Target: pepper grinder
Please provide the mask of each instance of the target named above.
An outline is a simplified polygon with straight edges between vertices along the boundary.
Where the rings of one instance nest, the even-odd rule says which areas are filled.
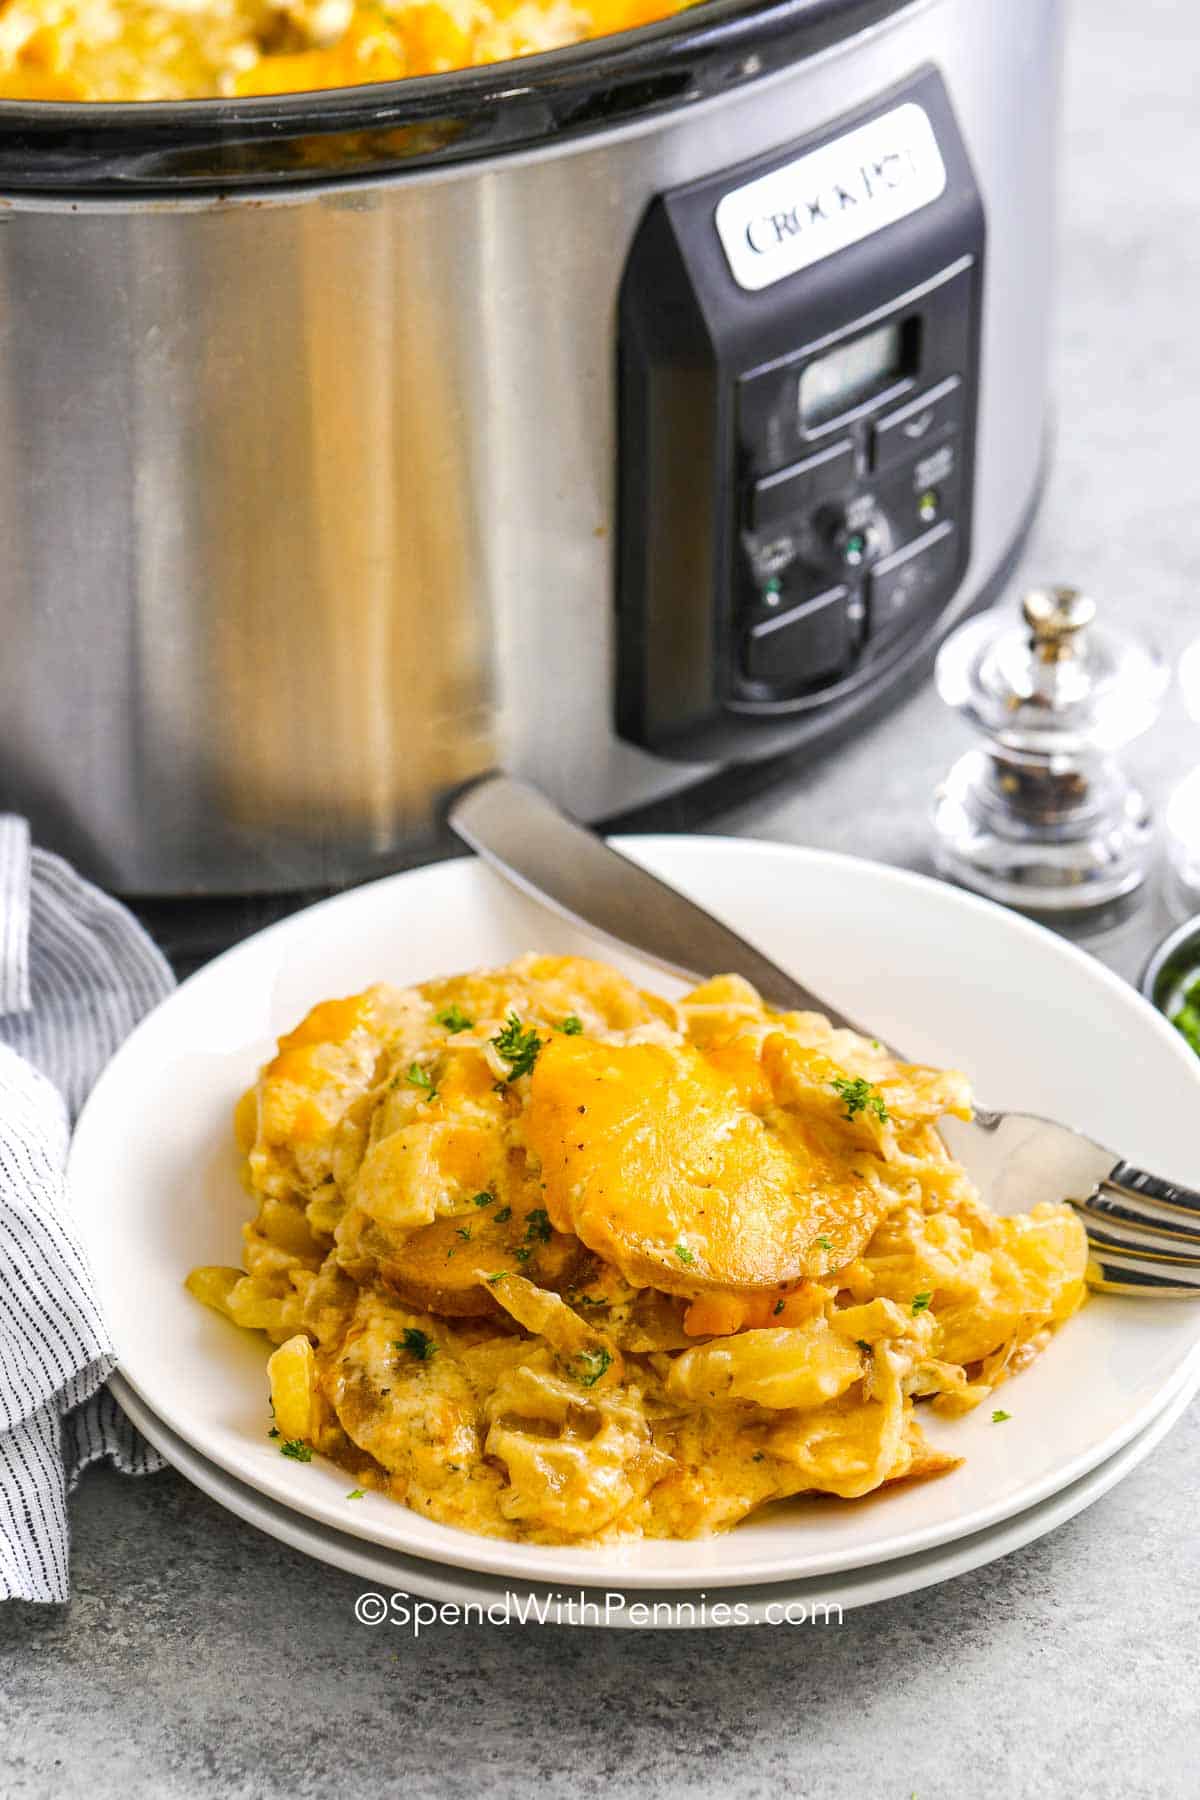
[[[1096,603],[1074,587],[1054,587],[1025,594],[1019,620],[1004,608],[961,626],[942,647],[936,668],[937,691],[985,737],[955,764],[934,798],[935,861],[941,874],[1008,905],[1064,922],[1135,895],[1145,881],[1153,833],[1147,803],[1119,767],[1114,754],[1153,724],[1165,692],[1169,672],[1156,649],[1139,637],[1096,623]]]
[[[1175,788],[1167,801],[1164,820],[1168,865],[1172,876],[1167,897],[1173,909],[1183,918],[1200,912],[1200,766],[1196,766]],[[1194,721],[1200,722],[1200,640],[1196,640],[1184,652],[1179,665],[1179,683],[1187,711]]]

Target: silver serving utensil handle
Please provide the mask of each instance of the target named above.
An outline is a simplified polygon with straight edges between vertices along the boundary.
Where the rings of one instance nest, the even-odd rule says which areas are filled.
[[[447,816],[451,829],[514,887],[573,922],[636,951],[668,971],[697,984],[719,971],[736,969],[777,1009],[821,1012],[836,1026],[861,1029],[711,914],[619,852],[586,827],[575,822],[533,787],[505,774],[483,778],[455,801]]]

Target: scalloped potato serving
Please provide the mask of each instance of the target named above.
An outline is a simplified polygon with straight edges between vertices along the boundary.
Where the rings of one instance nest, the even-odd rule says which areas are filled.
[[[989,1213],[937,1133],[939,1116],[970,1114],[963,1076],[894,1062],[883,1049],[810,1013],[774,1014],[739,977],[718,977],[676,1003],[643,991],[599,962],[531,954],[504,968],[322,1002],[287,1036],[237,1109],[236,1127],[256,1216],[245,1228],[244,1269],[197,1268],[187,1281],[195,1296],[276,1342],[268,1366],[278,1447],[300,1461],[318,1452],[428,1517],[480,1533],[546,1543],[604,1542],[628,1536],[695,1538],[732,1525],[769,1501],[815,1491],[853,1499],[891,1482],[956,1466],[924,1438],[915,1406],[953,1414],[975,1407],[1036,1355],[1083,1300],[1086,1253],[1081,1224],[1065,1205],[1002,1218]]]

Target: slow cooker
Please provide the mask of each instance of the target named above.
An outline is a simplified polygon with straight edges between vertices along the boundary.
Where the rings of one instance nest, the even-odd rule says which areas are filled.
[[[0,523],[3,545],[0,804],[30,814],[39,839],[130,895],[272,892],[353,880],[412,853],[449,789],[492,764],[532,777],[583,817],[607,817],[830,737],[915,681],[947,629],[1005,578],[1035,505],[1043,443],[1062,15],[1058,0],[712,0],[660,25],[506,64],[373,87],[233,102],[0,105]]]

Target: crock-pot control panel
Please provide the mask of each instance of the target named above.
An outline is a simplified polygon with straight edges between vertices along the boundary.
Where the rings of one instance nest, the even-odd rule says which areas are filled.
[[[756,163],[660,196],[650,207],[631,249],[619,306],[620,495],[618,724],[623,735],[664,755],[691,758],[753,757],[783,747],[817,712],[877,686],[917,642],[931,637],[965,573],[970,548],[984,214],[942,80],[930,69],[856,116]]]

